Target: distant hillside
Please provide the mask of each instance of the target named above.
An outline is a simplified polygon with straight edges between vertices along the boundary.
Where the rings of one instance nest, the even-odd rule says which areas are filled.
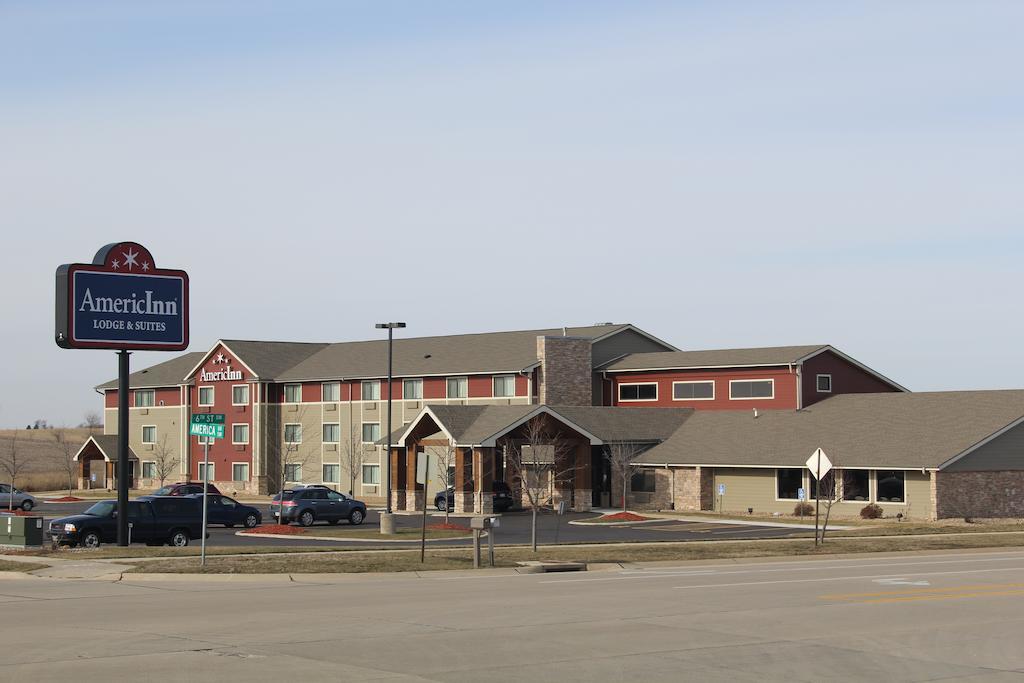
[[[16,439],[19,458],[25,458],[27,472],[38,472],[53,471],[55,467],[55,460],[60,452],[55,437],[59,429],[49,429],[27,430],[23,429],[13,430],[0,430],[0,458],[6,457],[9,452],[12,437]],[[64,430],[67,440],[74,445],[76,451],[91,433],[100,434],[101,430],[90,430],[86,428],[69,428]]]

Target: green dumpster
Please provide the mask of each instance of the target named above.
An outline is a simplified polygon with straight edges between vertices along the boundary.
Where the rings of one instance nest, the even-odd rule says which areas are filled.
[[[21,548],[41,546],[43,541],[43,518],[34,516],[1,515],[0,520],[0,547],[10,547]]]

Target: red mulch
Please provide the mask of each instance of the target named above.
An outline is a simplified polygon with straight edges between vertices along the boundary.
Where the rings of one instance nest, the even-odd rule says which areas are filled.
[[[471,532],[470,528],[459,524],[448,522],[450,523],[436,523],[427,525],[427,529],[432,530],[447,530]]]
[[[16,509],[10,511],[6,509],[0,510],[0,514],[18,516],[35,517],[42,516],[38,513],[27,512],[16,508]]]
[[[45,502],[51,503],[72,502],[79,502],[85,500],[85,499],[73,496],[64,496],[56,498],[45,499]]]
[[[643,521],[651,518],[628,512],[620,512],[613,514],[605,515],[601,517],[601,520],[614,521]]]
[[[242,531],[243,534],[250,533],[270,534],[291,535],[301,535],[307,533],[304,528],[289,525],[271,524],[266,525],[262,525],[252,529]]]

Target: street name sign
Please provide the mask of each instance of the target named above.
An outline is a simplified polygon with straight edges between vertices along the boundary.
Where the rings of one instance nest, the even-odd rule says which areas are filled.
[[[198,413],[196,414],[192,414],[190,422],[193,424],[225,424],[225,414],[203,413]]]
[[[195,436],[218,439],[223,439],[225,435],[225,414],[199,413],[201,414],[192,414],[190,422],[190,435]]]
[[[134,241],[106,245],[98,251],[91,264],[75,263],[58,266],[56,273],[56,319],[55,342],[63,348],[181,351],[188,347],[189,326],[188,319],[188,274],[183,270],[158,269],[149,250]]]

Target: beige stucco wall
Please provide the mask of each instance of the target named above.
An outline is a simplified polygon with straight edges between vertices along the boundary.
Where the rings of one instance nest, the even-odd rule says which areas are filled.
[[[186,459],[182,454],[187,445],[185,435],[187,431],[187,417],[180,406],[158,406],[145,408],[129,408],[129,447],[136,453],[140,462],[138,475],[140,488],[148,488],[158,485],[158,481],[141,478],[143,462],[154,460],[165,436],[169,457],[179,460],[174,472],[167,480],[176,481],[186,473]],[[104,416],[104,434],[112,435],[117,434],[117,408],[106,408]],[[156,444],[151,445],[142,443],[142,428],[149,425],[156,426]]]

